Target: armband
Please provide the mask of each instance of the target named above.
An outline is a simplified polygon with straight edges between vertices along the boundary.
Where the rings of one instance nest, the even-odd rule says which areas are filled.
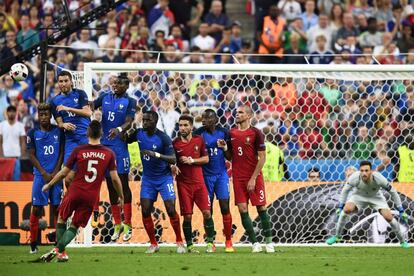
[[[155,156],[156,158],[160,158],[161,154],[157,152],[155,152]]]

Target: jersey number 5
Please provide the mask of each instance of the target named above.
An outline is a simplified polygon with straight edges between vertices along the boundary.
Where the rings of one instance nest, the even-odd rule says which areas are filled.
[[[97,177],[97,169],[93,166],[98,164],[98,160],[89,160],[87,166],[87,172],[92,174],[91,178],[89,175],[85,175],[85,181],[89,183],[91,183],[95,181]]]

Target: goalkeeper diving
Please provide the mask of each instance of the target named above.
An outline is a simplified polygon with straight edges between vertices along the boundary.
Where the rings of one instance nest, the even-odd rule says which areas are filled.
[[[342,232],[347,220],[348,215],[363,209],[368,206],[377,210],[390,225],[397,237],[402,248],[409,248],[409,245],[403,236],[400,229],[399,222],[394,218],[383,194],[380,190],[381,189],[389,192],[399,212],[399,216],[402,221],[406,223],[408,220],[407,215],[404,211],[400,198],[396,190],[392,187],[387,179],[378,172],[372,170],[372,164],[368,161],[362,161],[360,164],[360,169],[349,177],[340,195],[338,213],[339,217],[337,222],[335,235],[326,240],[327,245],[332,245],[340,240]],[[348,195],[353,190],[354,192],[347,201]]]

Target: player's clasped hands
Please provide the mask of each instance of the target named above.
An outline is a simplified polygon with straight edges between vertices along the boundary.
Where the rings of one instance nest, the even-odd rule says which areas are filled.
[[[176,176],[180,174],[181,172],[177,165],[171,165],[171,171],[174,176]]]
[[[142,153],[144,155],[150,156],[151,157],[155,157],[155,152],[153,151],[147,150],[143,150]]]
[[[117,128],[113,128],[111,129],[110,130],[108,136],[108,137],[111,141],[113,139],[120,133],[118,129]]]
[[[50,189],[51,186],[50,186],[48,182],[47,184],[43,185],[42,190],[42,192],[46,192],[49,188]]]
[[[227,145],[226,141],[222,139],[218,139],[217,142],[217,146],[221,148],[225,148]]]
[[[58,105],[56,108],[56,109],[58,112],[63,111],[68,111],[68,107],[67,107],[63,105]]]
[[[194,163],[194,161],[192,157],[183,156],[178,160],[184,164],[190,165]]]

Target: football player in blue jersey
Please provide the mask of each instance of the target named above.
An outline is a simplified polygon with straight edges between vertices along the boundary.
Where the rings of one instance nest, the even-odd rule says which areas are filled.
[[[113,87],[113,92],[103,93],[93,103],[95,109],[102,108],[102,125],[103,131],[102,144],[110,148],[116,155],[117,171],[122,183],[124,198],[124,222],[122,226],[121,221],[121,211],[118,202],[118,196],[116,191],[113,187],[111,178],[107,175],[106,179],[115,227],[111,240],[116,241],[123,230],[123,241],[125,242],[130,240],[132,236],[131,218],[132,214],[132,196],[128,181],[128,177],[130,168],[130,159],[127,142],[120,138],[122,133],[130,128],[135,116],[137,102],[126,93],[129,86],[129,80],[126,74],[120,74],[114,82]],[[97,218],[96,213],[94,210],[94,220]]]
[[[58,86],[61,93],[51,99],[52,113],[59,127],[65,130],[65,140],[64,161],[65,163],[73,150],[76,146],[88,143],[87,134],[87,128],[91,120],[90,119],[92,112],[89,106],[88,99],[86,92],[82,90],[73,88],[72,76],[69,71],[61,71],[58,75]]]
[[[49,182],[59,171],[63,162],[64,140],[64,134],[61,129],[51,124],[52,113],[50,104],[42,103],[38,105],[38,116],[40,127],[32,129],[29,133],[27,139],[27,148],[30,159],[34,167],[34,177],[32,189],[32,210],[30,216],[30,220],[31,248],[30,253],[34,253],[38,252],[37,245],[37,241],[39,225],[39,221],[43,212],[43,207],[49,204],[56,219],[57,219],[57,211],[61,198],[63,186],[61,181],[51,189],[42,193],[42,188],[44,184]]]
[[[217,126],[218,120],[216,112],[211,109],[206,109],[202,115],[202,122],[203,126],[197,129],[194,133],[203,137],[209,156],[209,162],[202,167],[204,179],[209,195],[211,206],[213,206],[214,194],[218,198],[223,219],[224,233],[226,238],[225,247],[225,252],[229,253],[234,252],[231,239],[232,231],[232,219],[229,206],[230,191],[229,186],[229,178],[227,172],[225,161],[225,157],[226,145],[229,141],[229,135],[227,129]]]
[[[163,200],[167,213],[170,219],[171,224],[176,235],[177,253],[185,253],[185,249],[181,235],[180,219],[175,207],[175,201],[176,197],[174,187],[173,177],[169,166],[176,163],[176,158],[171,139],[168,135],[156,128],[158,120],[158,114],[153,111],[147,111],[143,113],[142,122],[142,127],[129,135],[128,142],[130,143],[137,141],[140,149],[143,169],[140,198],[143,223],[146,231],[150,239],[151,244],[146,253],[151,254],[159,251],[159,247],[155,237],[154,223],[151,214],[154,203],[157,199],[159,192]]]

